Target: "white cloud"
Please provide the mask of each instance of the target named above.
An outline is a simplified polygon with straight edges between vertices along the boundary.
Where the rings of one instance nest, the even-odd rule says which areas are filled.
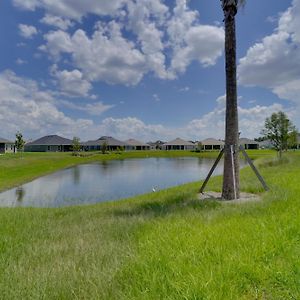
[[[137,1],[127,0],[118,2],[117,9],[118,13],[114,20],[109,22],[97,22],[93,33],[89,34],[81,29],[76,30],[72,35],[62,30],[51,31],[44,35],[45,43],[40,49],[50,54],[56,63],[60,62],[61,54],[69,54],[74,69],[80,70],[89,81],[103,81],[110,84],[137,85],[147,73],[152,73],[157,77],[163,79],[174,79],[181,73],[185,72],[186,68],[194,61],[198,61],[204,67],[214,65],[222,53],[224,41],[224,30],[220,27],[199,24],[198,13],[188,8],[186,0],[177,0],[173,13],[161,0],[143,0]],[[67,27],[60,15],[55,15],[46,10],[48,14],[41,21],[51,24],[55,24],[62,29]],[[62,1],[62,6],[66,5],[66,1]],[[130,33],[130,39],[125,33]],[[98,2],[99,8],[103,5]],[[108,14],[103,11],[103,15]]]
[[[90,13],[95,14],[100,16],[107,15],[115,15],[118,11],[123,5],[126,0],[107,0],[103,1],[95,0],[84,0],[86,1],[78,0],[50,0],[13,0],[13,4],[17,7],[21,9],[34,11],[38,8],[44,9],[48,14],[71,19],[78,20],[78,21],[82,19],[82,17]]]
[[[45,36],[47,43],[42,49],[49,52],[57,61],[61,53],[71,53],[75,67],[79,69],[89,81],[103,81],[112,84],[116,84],[133,85],[138,83],[143,77],[145,70],[145,59],[142,53],[138,50],[134,48],[134,44],[122,37],[120,25],[112,21],[106,26],[99,23],[96,30],[90,39],[83,30],[79,29],[71,36],[67,33],[60,30],[48,33]]]
[[[265,37],[261,42],[257,43],[249,49],[245,57],[242,58],[238,68],[239,82],[244,85],[249,86],[262,86],[270,89],[281,98],[292,101],[300,105],[300,35],[299,31],[300,25],[300,0],[293,0],[292,5],[289,9],[280,16],[277,27],[273,34]]]
[[[89,95],[89,91],[90,91],[92,87],[91,83],[83,78],[83,74],[78,70],[77,69],[70,71],[64,70],[62,71],[58,70],[56,65],[54,65],[51,69],[51,74],[56,78],[62,93],[68,96],[72,96],[77,97],[81,96],[84,97],[88,97]]]
[[[74,24],[71,20],[63,18],[63,17],[47,14],[41,19],[41,23],[56,27],[62,30],[66,30],[70,27],[74,25]]]
[[[100,116],[100,115],[114,107],[114,105],[107,105],[101,102],[91,103],[85,104],[87,105],[79,105],[72,102],[66,101],[60,101],[60,105],[61,104],[68,108],[75,110],[83,111],[84,112],[94,116]]]
[[[202,139],[212,137],[220,139],[224,139],[225,133],[225,112],[226,96],[220,96],[216,101],[218,106],[212,111],[206,114],[199,119],[192,120],[186,127],[185,131],[189,133],[191,137],[193,136],[197,136],[197,138]],[[244,108],[241,106],[238,107],[239,119],[239,129],[243,137],[253,138],[259,136],[260,132],[264,126],[265,119],[270,116],[273,112],[277,112],[284,109],[282,105],[275,103],[269,106],[264,106],[258,105],[248,108]]]
[[[24,60],[20,58],[19,57],[16,61],[17,66],[18,65],[22,65],[27,64],[27,61]]]
[[[38,33],[38,32],[36,28],[36,27],[29,25],[23,24],[19,24],[19,34],[23,37],[27,39],[34,38],[32,37]]]
[[[72,51],[73,45],[72,43],[71,38],[68,33],[61,30],[56,30],[58,31],[51,31],[44,35],[44,37],[46,41],[46,45],[44,45],[40,46],[40,50],[47,51],[53,57],[55,61],[58,61],[61,53],[71,53]]]
[[[149,124],[146,124],[142,121],[136,118],[132,117],[120,119],[108,118],[104,120],[100,125],[98,130],[105,135],[109,135],[114,136],[121,139],[136,138],[143,140],[143,141],[156,140],[160,138],[169,138],[174,135],[172,129],[170,129],[158,124],[153,125]]]
[[[168,26],[167,30],[173,50],[173,54],[170,71],[174,73],[183,73],[191,62],[195,60],[205,66],[214,65],[222,53],[224,44],[224,31],[221,27],[198,24],[198,15],[196,11],[192,11],[188,8],[186,0],[177,0],[176,5],[173,11],[173,16],[168,22]]]
[[[52,92],[41,89],[35,81],[19,77],[13,72],[8,70],[0,73],[0,128],[5,128],[6,136],[13,137],[16,132],[20,131],[24,133],[26,137],[30,137],[52,133],[63,133],[70,137],[76,134],[83,133],[88,127],[92,127],[93,121],[86,119],[73,119],[67,116],[62,112],[58,110],[55,104],[58,100],[53,97]]]

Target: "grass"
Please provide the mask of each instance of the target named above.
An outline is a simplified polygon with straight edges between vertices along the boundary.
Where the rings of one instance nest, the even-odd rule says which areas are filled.
[[[199,183],[193,183],[117,202],[88,206],[51,209],[25,208],[0,208],[0,284],[1,298],[6,299],[300,299],[300,293],[300,203],[299,199],[300,191],[300,152],[286,154],[284,164],[270,157],[262,157],[256,160],[261,172],[271,188],[270,192],[262,194],[262,201],[240,205],[198,201],[197,194]],[[262,189],[249,168],[244,168],[241,175],[241,186],[243,191],[261,193]],[[215,177],[210,181],[208,190],[220,190],[221,177]]]

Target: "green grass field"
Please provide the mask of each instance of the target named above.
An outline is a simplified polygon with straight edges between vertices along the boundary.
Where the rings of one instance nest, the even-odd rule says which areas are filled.
[[[260,202],[240,204],[227,204],[216,202],[201,202],[196,198],[200,183],[193,183],[117,202],[85,206],[50,209],[28,208],[0,208],[0,299],[300,299],[300,184],[300,152],[287,153],[283,161],[277,161],[270,152],[251,152],[250,156],[258,158],[256,164],[272,190],[263,194],[259,183],[248,167],[241,171],[241,187],[243,191],[262,193]],[[21,182],[59,168],[96,159],[100,157],[75,158],[67,156],[27,154],[22,158],[0,157],[1,172],[13,170]],[[221,177],[214,177],[209,184],[208,190],[221,190]],[[18,183],[13,176],[0,186],[6,188]],[[53,164],[52,170],[46,162],[50,157]],[[46,166],[46,170],[37,168],[39,164]],[[30,176],[23,169],[31,170]],[[1,181],[6,176],[0,173]]]

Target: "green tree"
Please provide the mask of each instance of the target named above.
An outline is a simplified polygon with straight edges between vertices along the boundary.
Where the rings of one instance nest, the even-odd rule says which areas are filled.
[[[17,132],[16,135],[15,143],[15,147],[16,147],[18,152],[22,152],[24,151],[25,139],[24,141],[23,136],[21,132]]]
[[[108,145],[106,141],[105,140],[101,146],[101,150],[102,154],[105,154],[108,148]]]
[[[239,154],[238,141],[239,137],[238,120],[237,89],[236,66],[236,41],[235,18],[239,7],[245,3],[245,1],[239,0],[221,0],[223,12],[224,12],[225,34],[225,58],[226,80],[226,109],[225,132],[224,163],[222,198],[228,200],[239,198]]]
[[[291,149],[296,149],[298,145],[298,137],[299,133],[298,132],[295,127],[295,129],[290,132],[288,140],[288,148]]]
[[[72,143],[72,147],[73,155],[78,155],[81,149],[80,138],[76,137],[73,137]]]
[[[264,128],[261,133],[265,138],[270,140],[274,147],[279,153],[280,158],[282,155],[282,151],[288,149],[289,144],[294,143],[295,145],[298,133],[295,126],[293,124],[288,118],[284,112],[281,111],[277,113],[273,113],[270,117],[266,118]]]

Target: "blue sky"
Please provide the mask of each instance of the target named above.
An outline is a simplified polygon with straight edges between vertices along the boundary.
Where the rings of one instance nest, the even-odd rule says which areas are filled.
[[[76,135],[83,140],[94,139],[104,135],[111,135],[121,139],[135,138],[147,141],[159,139],[168,140],[178,137],[195,140],[211,137],[224,138],[224,104],[225,100],[224,43],[223,17],[219,0],[166,1],[158,0],[85,0],[12,0],[1,2],[0,17],[0,137],[13,138],[16,131],[22,131],[27,139],[33,139],[46,134],[58,134],[71,138]],[[300,129],[300,34],[298,29],[300,25],[300,0],[248,0],[246,6],[238,13],[237,20],[239,100],[239,114],[242,136],[257,137],[263,126],[265,118],[275,111],[284,110]]]

